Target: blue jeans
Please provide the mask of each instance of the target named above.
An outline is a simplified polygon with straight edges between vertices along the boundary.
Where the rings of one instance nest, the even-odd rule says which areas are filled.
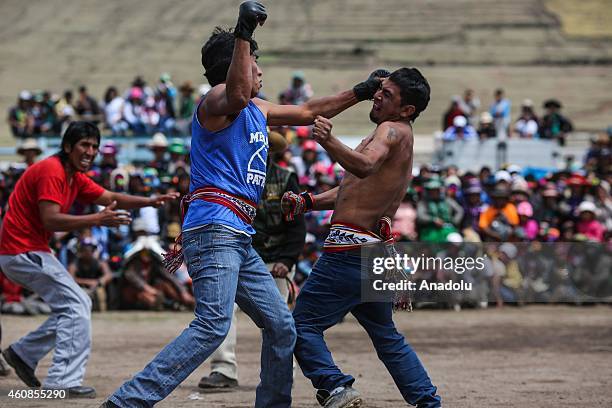
[[[338,387],[352,384],[355,380],[352,376],[343,374],[335,364],[323,337],[324,331],[338,323],[350,311],[366,331],[371,339],[379,357],[386,367],[406,401],[421,408],[441,407],[441,400],[416,354],[397,330],[392,319],[392,303],[362,303],[361,298],[361,258],[344,252],[338,253],[326,253],[318,260],[300,293],[293,313],[297,332],[295,355],[305,376],[310,379],[315,388],[331,391]]]
[[[35,370],[40,360],[54,348],[53,360],[43,384],[44,388],[67,388],[81,386],[91,348],[91,300],[65,268],[52,253],[35,251],[14,255],[0,255],[0,267],[8,278],[38,294],[52,310],[50,317],[38,328],[11,345],[14,352],[31,368]]]
[[[167,396],[217,349],[227,335],[231,324],[234,302],[262,329],[261,381],[257,388],[255,407],[268,407],[273,408],[290,407],[292,382],[292,354],[296,339],[293,319],[271,275],[260,257],[251,246],[251,238],[218,225],[214,224],[196,230],[185,232],[183,236],[183,249],[196,300],[195,318],[185,330],[159,353],[143,370],[121,386],[109,399],[122,408],[150,407]]]

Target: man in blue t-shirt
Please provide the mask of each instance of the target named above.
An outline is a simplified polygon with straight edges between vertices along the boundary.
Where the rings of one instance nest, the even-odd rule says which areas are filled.
[[[318,115],[330,118],[361,101],[371,99],[380,86],[380,75],[376,72],[354,88],[329,97],[312,99],[300,106],[272,104],[256,97],[262,86],[262,72],[257,63],[257,43],[251,38],[255,28],[267,19],[266,9],[258,2],[248,1],[241,4],[237,25],[233,32],[217,28],[202,49],[202,64],[207,78],[212,88],[198,105],[192,123],[191,177],[190,194],[183,199],[185,214],[182,229],[182,248],[196,298],[195,318],[183,333],[168,345],[139,373],[123,385],[104,403],[102,407],[149,407],[166,397],[222,343],[230,327],[234,302],[263,330],[261,381],[257,389],[255,407],[291,407],[292,359],[296,336],[293,319],[262,259],[251,246],[251,237],[255,232],[251,224],[265,183],[268,142],[267,125],[311,125]],[[177,250],[167,257],[166,264],[170,271],[180,265],[182,258]]]

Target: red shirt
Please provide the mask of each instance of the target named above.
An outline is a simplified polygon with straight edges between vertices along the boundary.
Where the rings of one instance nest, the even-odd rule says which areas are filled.
[[[18,181],[9,199],[8,209],[5,216],[0,234],[0,255],[13,255],[33,251],[40,251],[51,252],[48,244],[53,233],[44,229],[39,210],[39,201],[51,201],[59,204],[61,213],[68,213],[75,199],[84,204],[93,202],[103,194],[104,189],[95,183],[83,173],[77,171],[72,177],[72,181],[68,183],[65,170],[59,158],[54,155],[34,164],[28,168]]]

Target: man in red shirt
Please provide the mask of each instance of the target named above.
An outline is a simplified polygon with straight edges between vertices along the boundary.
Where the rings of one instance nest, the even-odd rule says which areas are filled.
[[[119,209],[128,209],[163,205],[166,200],[178,198],[176,193],[154,197],[142,197],[110,192],[96,184],[84,174],[92,165],[100,144],[100,133],[95,125],[83,121],[71,123],[63,136],[60,152],[29,167],[18,182],[11,196],[0,234],[0,267],[8,278],[38,294],[53,310],[48,320],[37,329],[11,345],[2,353],[8,364],[14,368],[18,376],[30,387],[40,387],[40,383],[35,374],[36,365],[51,349],[55,348],[52,364],[43,385],[47,389],[66,389],[68,397],[95,398],[95,389],[81,386],[91,346],[91,301],[60,262],[52,254],[48,244],[53,232],[75,230],[98,225],[113,227],[132,222],[128,212]],[[86,215],[73,215],[67,214],[75,200],[84,203],[93,203],[107,207],[100,212]]]

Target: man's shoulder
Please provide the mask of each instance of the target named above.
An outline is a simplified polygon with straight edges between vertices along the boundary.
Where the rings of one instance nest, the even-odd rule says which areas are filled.
[[[255,106],[256,107],[267,117],[267,113],[270,107],[274,105],[273,103],[258,97],[255,97],[250,100]]]
[[[400,121],[384,121],[377,125],[377,129],[387,130],[389,129],[393,129],[397,131],[404,132],[408,134],[412,135],[412,126],[406,122]]]
[[[403,122],[389,121],[379,123],[376,129],[376,135],[381,137],[385,136],[388,142],[392,144],[399,143],[400,141],[405,139],[412,140],[413,136],[412,128],[410,125]]]
[[[62,164],[60,160],[57,156],[51,156],[39,161],[32,165],[28,170],[32,173],[39,173],[40,175],[60,177],[64,174],[64,170]]]

